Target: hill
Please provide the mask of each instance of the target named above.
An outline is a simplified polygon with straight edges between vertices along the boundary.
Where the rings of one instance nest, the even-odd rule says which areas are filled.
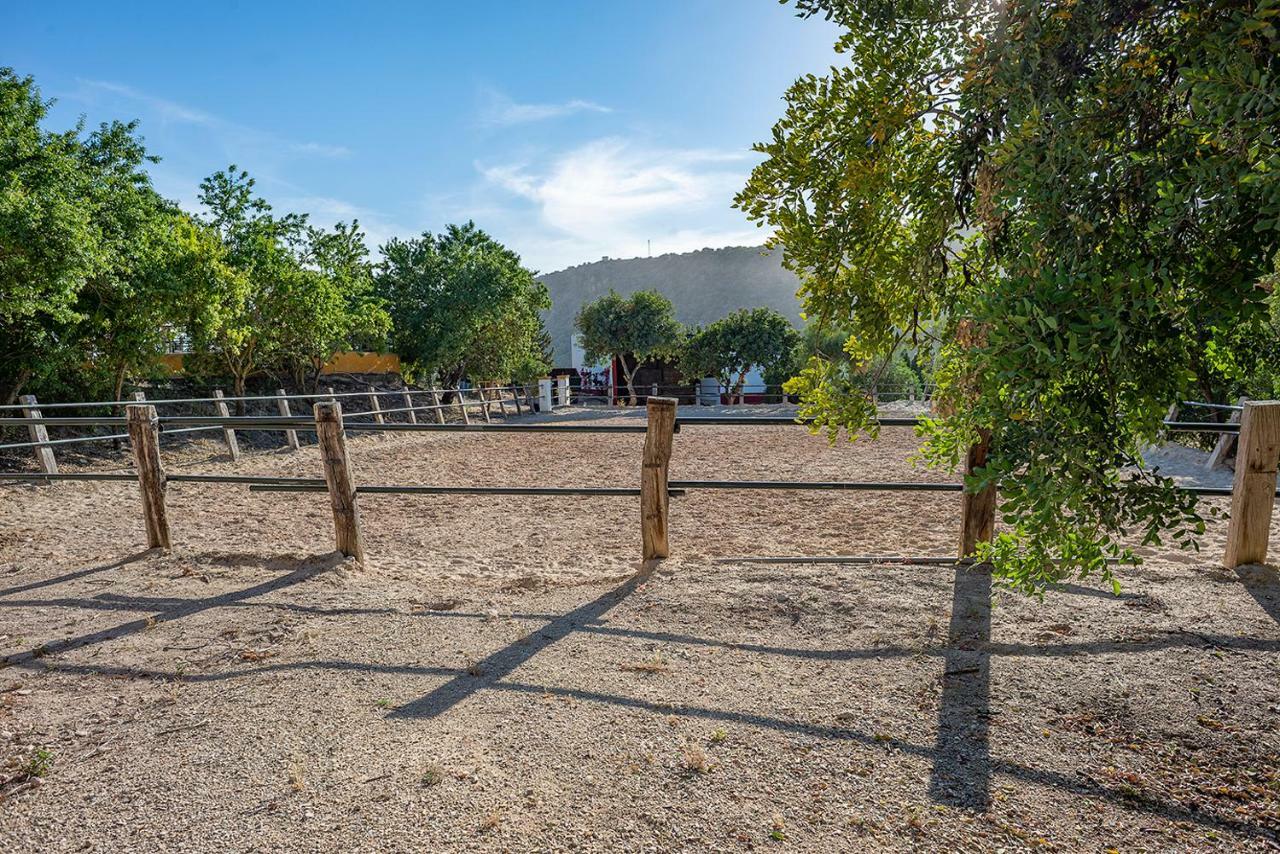
[[[613,289],[624,295],[642,289],[656,289],[673,301],[679,321],[688,325],[707,324],[738,308],[772,307],[799,325],[801,307],[795,295],[800,283],[795,275],[781,266],[781,249],[765,253],[761,247],[729,247],[647,258],[609,259],[579,265],[539,277],[551,291],[552,307],[544,316],[555,349],[555,366],[570,366],[574,318],[581,306]]]

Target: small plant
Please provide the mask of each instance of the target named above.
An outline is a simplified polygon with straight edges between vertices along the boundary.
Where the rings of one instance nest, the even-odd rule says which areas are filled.
[[[385,709],[392,707],[393,704],[391,700],[386,698],[380,698],[375,701],[375,705],[380,708]]]
[[[499,812],[493,811],[488,814],[482,822],[480,826],[480,832],[488,832],[496,829],[501,824],[501,816]]]
[[[714,731],[710,738],[711,743],[716,744],[723,743],[727,738],[727,732],[722,728]]]
[[[421,775],[421,782],[424,787],[433,787],[441,784],[444,780],[446,775],[444,769],[438,764],[433,763],[428,765]]]
[[[296,755],[291,760],[287,775],[290,788],[295,792],[302,792],[306,787],[304,765],[300,756]]]
[[[781,842],[786,840],[785,828],[785,824],[781,815],[775,814],[772,820],[772,827],[769,836],[770,839]]]
[[[683,750],[683,759],[684,769],[690,774],[708,774],[712,768],[709,756],[702,746],[692,741],[687,741]]]
[[[47,748],[40,747],[35,750],[23,769],[23,774],[27,779],[42,778],[51,770],[53,755]]]

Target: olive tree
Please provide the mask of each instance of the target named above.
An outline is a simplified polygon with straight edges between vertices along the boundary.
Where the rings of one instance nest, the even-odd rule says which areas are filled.
[[[616,361],[620,365],[631,405],[636,405],[638,401],[634,386],[635,373],[641,363],[657,358],[675,357],[680,342],[681,326],[675,318],[672,302],[656,290],[639,290],[624,298],[611,289],[606,295],[582,306],[575,318],[575,328],[580,337],[585,357],[589,362],[598,363],[607,359]]]

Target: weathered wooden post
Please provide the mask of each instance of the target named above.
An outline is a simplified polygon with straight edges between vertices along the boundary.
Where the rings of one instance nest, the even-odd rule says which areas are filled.
[[[410,389],[406,386],[403,393],[409,421],[412,424],[417,424],[417,419],[412,396]]]
[[[549,378],[543,378],[538,380],[538,411],[543,412],[551,412],[553,408],[552,387],[552,380]]]
[[[326,401],[314,404],[314,414],[324,476],[330,497],[334,520],[336,551],[363,562],[364,556],[361,527],[352,472],[346,450],[341,404]]]
[[[434,409],[436,422],[440,424],[446,423],[442,401],[438,390],[432,387],[430,394]]]
[[[378,398],[378,394],[373,386],[369,384],[368,388],[370,404],[370,411],[373,413],[375,422],[379,424],[385,423]]]
[[[669,510],[668,469],[672,448],[678,401],[673,398],[651,397],[647,403],[648,424],[643,452],[641,479],[641,495],[643,560],[669,557]]]
[[[517,415],[523,415],[523,411],[520,399],[521,384],[513,384],[512,388],[513,398],[513,403],[514,403]]]
[[[465,391],[460,385],[457,390],[458,402],[464,424],[470,425],[470,420],[465,399]]]
[[[42,472],[50,474],[58,474],[58,468],[52,447],[47,444],[39,444],[34,447],[34,453]],[[19,397],[19,403],[23,405],[23,418],[42,418],[36,396],[28,394]],[[48,443],[49,438],[45,424],[28,424],[28,434],[30,442]]]
[[[1264,563],[1267,557],[1270,523],[1275,500],[1278,463],[1280,459],[1280,401],[1247,401],[1243,408],[1235,467],[1224,566],[1231,568],[1245,564]]]
[[[232,461],[238,461],[240,454],[237,440],[234,429],[229,425],[224,425],[224,436]],[[218,416],[222,418],[229,418],[230,414],[221,390],[215,390],[213,394],[215,399],[215,405]]]
[[[171,537],[165,504],[166,483],[160,453],[156,410],[153,405],[131,404],[126,406],[126,422],[137,470],[148,541],[148,548],[171,548]]]
[[[277,389],[276,395],[277,399],[277,405],[279,414],[284,417],[291,417],[291,411],[289,402],[284,389]],[[294,450],[298,450],[300,446],[297,431],[292,429],[285,430],[287,445]]]
[[[490,405],[485,395],[483,385],[474,388],[478,399],[480,410],[485,423],[491,423],[490,410]]]
[[[972,557],[976,551],[978,543],[989,541],[993,538],[997,499],[996,487],[992,484],[976,493],[962,492],[961,533],[959,558]],[[969,448],[965,463],[964,473],[967,477],[977,469],[985,466],[990,447],[991,435],[989,430],[981,430],[979,440]]]
[[[500,412],[504,419],[507,417],[508,413],[505,401],[504,390],[502,387],[495,387],[493,393],[496,397]]]
[[[558,405],[567,407],[570,403],[570,383],[568,375],[561,375],[557,380]]]
[[[1224,432],[1220,434],[1213,450],[1206,463],[1206,468],[1213,469],[1225,465],[1226,459],[1232,450],[1236,446],[1237,434]],[[1243,396],[1238,399],[1237,404],[1241,409],[1234,411],[1230,417],[1228,423],[1239,424],[1244,406],[1249,399]],[[1168,420],[1174,420],[1171,416]]]

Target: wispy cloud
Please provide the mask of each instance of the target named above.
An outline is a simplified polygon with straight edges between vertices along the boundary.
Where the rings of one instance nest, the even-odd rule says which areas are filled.
[[[518,103],[506,95],[492,88],[484,88],[481,92],[482,104],[480,112],[481,123],[490,126],[509,126],[569,116],[578,113],[612,113],[612,108],[588,100],[574,99],[557,103]]]
[[[759,244],[764,236],[731,207],[733,195],[744,183],[751,159],[750,153],[717,150],[655,148],[613,137],[593,141],[555,157],[540,169],[523,162],[476,166],[488,187],[523,199],[533,211],[512,218],[509,235],[517,237],[537,266],[547,269],[602,257],[627,257],[643,254],[651,243],[654,253],[688,251],[696,248]]]
[[[299,142],[287,140],[272,132],[248,127],[219,117],[201,109],[149,94],[127,85],[110,81],[82,79],[78,81],[86,92],[105,93],[130,100],[142,106],[160,121],[187,124],[208,128],[242,144],[269,144],[299,155],[329,158],[340,158],[350,156],[352,152],[347,147],[312,141]]]

